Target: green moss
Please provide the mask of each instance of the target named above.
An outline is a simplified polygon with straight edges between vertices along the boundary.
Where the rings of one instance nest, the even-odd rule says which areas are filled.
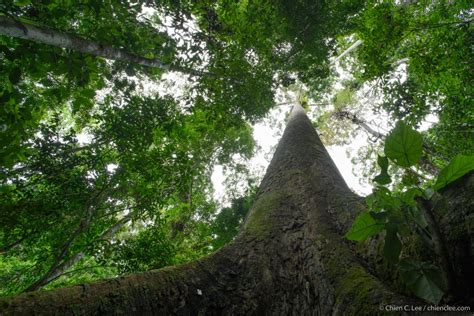
[[[352,259],[353,254],[342,241],[340,236],[327,226],[322,224],[319,228],[320,233],[317,235],[316,242],[321,252],[322,259],[325,263],[326,275],[333,280],[335,293],[336,305],[344,315],[359,315],[368,314],[372,315],[383,314],[379,309],[379,305],[389,304],[392,298],[392,294],[384,289],[378,280]]]
[[[374,306],[374,295],[380,296],[378,299],[381,306],[390,302],[390,297],[383,297],[389,294],[384,292],[376,279],[367,272],[364,268],[356,266],[346,270],[344,274],[340,279],[336,286],[336,302],[343,306],[350,302],[350,308],[344,312],[351,314],[359,314],[363,312],[366,313],[371,311],[378,314],[383,314],[383,312],[377,310],[378,306]]]
[[[353,267],[345,271],[344,275],[341,279],[337,286],[336,291],[336,296],[344,295],[352,295],[356,302],[357,302],[366,300],[371,289],[374,281],[372,277],[361,267]]]
[[[261,239],[268,237],[272,229],[273,224],[272,215],[273,212],[280,204],[285,198],[285,195],[278,191],[274,191],[263,194],[255,203],[252,208],[251,213],[247,221],[246,226],[246,232],[252,235]]]

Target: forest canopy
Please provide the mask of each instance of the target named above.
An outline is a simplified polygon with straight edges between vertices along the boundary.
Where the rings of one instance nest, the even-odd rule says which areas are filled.
[[[251,128],[285,103],[299,103],[305,107],[325,146],[347,144],[364,134],[367,142],[353,158],[356,173],[375,188],[367,200],[369,210],[358,217],[347,238],[361,241],[382,231],[386,232],[382,257],[401,267],[402,274],[439,271],[444,267],[436,262],[400,261],[403,256],[413,259],[429,258],[430,249],[416,253],[407,247],[411,225],[393,221],[397,210],[410,207],[410,221],[419,221],[415,236],[431,237],[425,215],[418,213],[413,203],[429,186],[438,191],[474,169],[473,50],[473,8],[469,1],[277,1],[261,0],[223,1],[5,0],[0,6],[0,296],[85,282],[188,262],[215,251],[235,238],[253,202],[261,175],[253,175],[246,164],[257,151]],[[234,187],[244,187],[225,208],[214,199],[211,175],[217,163],[234,175]],[[436,279],[421,280],[436,284],[421,290],[398,284],[426,301],[438,303],[447,290]],[[378,213],[381,209],[392,210],[391,217]],[[284,99],[280,95],[297,96]]]

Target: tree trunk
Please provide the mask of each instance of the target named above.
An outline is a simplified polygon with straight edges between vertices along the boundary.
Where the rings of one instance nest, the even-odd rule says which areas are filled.
[[[360,198],[348,188],[319,139],[309,120],[300,106],[296,105],[293,109],[286,129],[260,187],[258,195],[241,232],[234,241],[213,254],[191,263],[144,273],[139,273],[87,285],[75,286],[49,291],[31,293],[0,299],[0,314],[30,315],[115,314],[163,315],[175,314],[182,315],[326,315],[381,314],[380,306],[393,305],[420,304],[415,301],[392,292],[373,275],[356,255],[351,244],[342,237],[361,208]]]
[[[39,27],[4,16],[0,16],[0,35],[4,35],[17,38],[24,39],[57,47],[69,49],[83,53],[101,57],[108,59],[117,60],[133,63],[148,67],[157,68],[165,70],[172,70],[193,75],[203,75],[205,73],[188,68],[166,64],[157,58],[153,59],[143,57],[135,55],[124,50],[115,48],[109,45],[94,42],[80,37],[44,27]]]
[[[435,194],[432,200],[433,212],[437,222],[439,223],[440,231],[448,246],[448,251],[454,271],[457,286],[453,291],[456,298],[464,305],[474,306],[474,270],[473,266],[474,258],[474,200],[473,196],[474,188],[474,172],[470,172],[441,190],[441,194]]]

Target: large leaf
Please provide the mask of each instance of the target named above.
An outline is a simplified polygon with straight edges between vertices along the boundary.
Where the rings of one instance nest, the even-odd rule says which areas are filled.
[[[386,156],[392,160],[398,165],[404,167],[409,167],[417,163],[421,157],[423,141],[421,134],[410,127],[403,122],[401,120],[387,137],[385,143],[385,148],[384,148]]]
[[[435,191],[441,189],[450,183],[461,177],[470,171],[474,169],[474,155],[464,155],[460,154],[455,157],[446,167],[441,170],[439,174],[436,182],[434,186]]]
[[[419,262],[406,260],[400,261],[401,273],[407,285],[413,292],[417,296],[433,304],[438,304],[444,294],[443,286],[443,282],[441,278],[442,273],[439,268],[428,262]]]
[[[374,178],[373,180],[379,184],[382,185],[390,184],[391,180],[390,176],[386,173],[381,172],[380,174],[375,177]]]
[[[346,235],[346,239],[357,241],[361,241],[365,240],[369,237],[376,234],[384,229],[385,225],[381,223],[376,222],[368,212],[364,212],[357,217],[354,222],[350,230]]]
[[[401,200],[397,197],[392,196],[391,191],[385,187],[380,186],[374,189],[370,199],[371,204],[368,204],[371,210],[376,211],[381,211],[382,209],[389,210],[395,210],[400,208],[401,204]]]

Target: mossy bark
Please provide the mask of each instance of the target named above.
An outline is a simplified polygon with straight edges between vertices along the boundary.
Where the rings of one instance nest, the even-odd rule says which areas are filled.
[[[243,229],[233,242],[211,255],[189,264],[136,274],[86,285],[76,286],[0,299],[0,315],[72,315],[115,314],[164,315],[172,314],[185,315],[340,315],[383,314],[379,307],[386,304],[403,305],[417,302],[393,292],[374,276],[356,254],[351,243],[347,242],[343,236],[362,207],[360,198],[349,190],[301,107],[297,106],[293,110],[287,127],[260,187],[256,201],[250,212]]]

